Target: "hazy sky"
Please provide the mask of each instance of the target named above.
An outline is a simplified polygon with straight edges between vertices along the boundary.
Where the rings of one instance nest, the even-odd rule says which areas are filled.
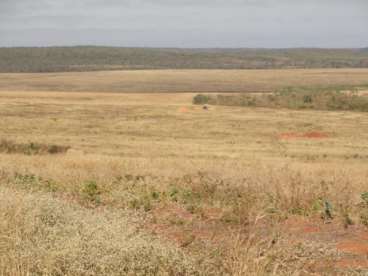
[[[269,48],[292,47],[368,47],[368,0],[198,0],[0,0],[0,46],[36,46],[59,45],[100,45],[123,46],[176,47],[263,47]]]

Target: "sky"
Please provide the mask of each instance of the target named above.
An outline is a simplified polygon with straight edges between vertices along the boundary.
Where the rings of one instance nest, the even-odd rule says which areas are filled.
[[[284,48],[301,47],[346,48],[368,47],[368,0],[197,0],[0,0],[0,46],[60,46],[83,45],[98,45],[132,47],[169,47],[192,48]]]

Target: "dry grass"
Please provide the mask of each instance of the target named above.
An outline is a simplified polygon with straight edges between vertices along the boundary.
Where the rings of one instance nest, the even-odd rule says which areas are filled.
[[[314,69],[284,70],[156,70],[97,72],[63,73],[23,74],[1,74],[0,83],[0,91],[37,91],[112,92],[168,93],[183,92],[201,93],[206,92],[266,92],[292,86],[324,86],[367,85],[368,69]]]
[[[363,270],[341,271],[333,265],[340,256],[335,249],[335,232],[344,231],[344,237],[351,235],[350,224],[354,223],[354,229],[365,229],[368,219],[368,208],[363,198],[367,191],[368,129],[366,114],[357,112],[299,111],[276,109],[216,106],[206,110],[191,104],[193,94],[123,94],[1,92],[0,97],[0,133],[6,133],[6,139],[17,145],[26,144],[30,141],[41,144],[69,145],[73,147],[64,155],[52,155],[0,154],[1,211],[0,245],[0,273],[6,274],[85,275],[118,275],[124,272],[133,274],[202,275],[285,275],[317,272],[332,273],[358,273]],[[327,233],[310,239],[293,235],[282,227],[294,216],[332,229]],[[322,133],[317,138],[304,133]],[[322,269],[318,263],[324,261]]]
[[[2,199],[0,205],[0,234],[1,238],[0,257],[0,272],[11,275],[14,271],[22,275],[52,275],[162,275],[166,274],[175,275],[186,275],[195,273],[194,262],[184,256],[181,251],[164,244],[141,232],[139,228],[139,221],[134,219],[134,214],[117,213],[110,210],[101,210],[97,212],[90,210],[86,210],[78,206],[41,194],[27,194],[8,189],[1,188],[0,195]]]

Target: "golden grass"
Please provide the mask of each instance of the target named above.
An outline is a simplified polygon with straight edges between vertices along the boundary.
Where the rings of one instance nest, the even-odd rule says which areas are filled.
[[[0,154],[1,211],[0,250],[0,273],[7,274],[84,275],[119,275],[124,267],[132,274],[181,275],[247,275],[287,274],[308,271],[308,267],[324,257],[337,258],[329,243],[323,248],[310,242],[303,247],[296,246],[280,228],[288,217],[295,216],[313,218],[325,215],[324,201],[332,203],[334,219],[343,230],[348,217],[359,227],[365,225],[364,216],[368,214],[360,196],[367,191],[368,133],[367,113],[353,112],[300,111],[218,106],[205,110],[190,103],[194,94],[115,94],[5,91],[0,93],[0,137],[18,144],[37,143],[70,146],[68,153],[61,155],[48,155]],[[311,138],[305,133],[322,133],[321,137]],[[53,227],[47,224],[49,220],[56,223]],[[325,273],[330,271],[328,267],[323,267]]]
[[[125,92],[156,93],[163,92],[167,93],[184,92],[200,93],[207,92],[265,92],[291,86],[322,86],[367,85],[368,69],[304,69],[296,70],[291,70],[157,70],[123,71],[87,72],[75,73],[9,74],[0,74],[0,90],[19,91],[36,91],[113,92]]]
[[[167,274],[176,275],[188,275],[194,272],[194,262],[184,256],[182,252],[167,244],[162,244],[152,237],[142,233],[139,228],[139,220],[134,219],[134,214],[117,213],[110,210],[101,210],[97,212],[92,210],[86,210],[74,204],[64,202],[43,194],[27,194],[8,189],[0,188],[0,227],[1,244],[0,251],[0,262],[2,275],[12,275],[12,273],[25,275],[53,275],[163,275]]]

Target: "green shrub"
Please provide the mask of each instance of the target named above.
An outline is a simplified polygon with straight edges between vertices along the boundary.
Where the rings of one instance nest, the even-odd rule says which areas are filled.
[[[311,95],[304,95],[303,100],[304,103],[312,103],[313,102],[312,97]]]
[[[39,186],[39,182],[42,180],[40,178],[33,174],[24,174],[16,173],[14,176],[14,182],[15,184],[20,186],[21,187],[29,189],[33,189],[37,186]]]
[[[153,207],[152,200],[148,195],[143,195],[143,196],[135,198],[129,202],[129,207],[136,210],[143,210],[146,212],[147,212],[151,211]]]
[[[97,204],[100,203],[100,197],[101,191],[100,191],[96,182],[97,181],[92,180],[84,183],[84,186],[82,190],[82,193],[87,200],[89,201]]]
[[[368,192],[366,192],[362,194],[361,197],[365,204],[367,204],[368,207]]]
[[[20,188],[32,191],[38,191],[55,192],[59,190],[59,188],[58,183],[50,179],[43,179],[43,178],[33,174],[25,173],[26,174],[20,173],[15,173],[13,178],[11,182],[13,184]]]
[[[199,95],[194,96],[193,100],[193,104],[198,105],[208,104],[209,102],[210,97],[206,95],[201,94],[197,94]]]

